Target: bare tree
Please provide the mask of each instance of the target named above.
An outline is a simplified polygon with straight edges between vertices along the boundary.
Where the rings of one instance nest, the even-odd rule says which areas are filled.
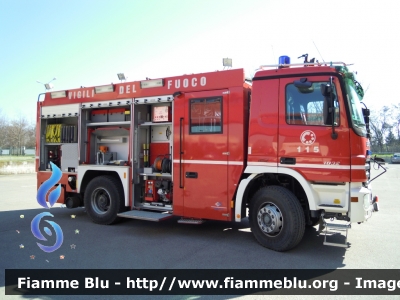
[[[29,125],[26,131],[27,131],[27,137],[25,145],[28,148],[35,148],[36,144],[36,125],[31,125],[33,124]]]
[[[397,128],[397,140],[400,141],[400,103],[396,105],[392,105],[392,106],[394,110],[394,127]]]
[[[18,150],[13,154],[19,155],[23,154],[21,150],[23,146],[24,147],[27,140],[28,132],[27,130],[29,125],[27,119],[24,117],[20,116],[19,118],[12,120],[10,125],[9,128],[8,137],[10,145],[13,149]]]
[[[388,136],[390,136],[390,145],[395,143],[394,137],[392,132],[393,128],[397,127],[397,123],[395,114],[396,110],[395,104],[390,106],[383,106],[379,111],[375,111],[371,114],[370,119],[370,125],[372,136],[372,146],[379,148],[375,150],[377,150],[381,152],[385,150],[389,152],[388,145]]]
[[[0,148],[4,149],[7,145],[6,146],[8,127],[8,122],[6,117],[0,108]]]
[[[1,150],[10,149],[10,154],[14,154],[19,155],[23,154],[22,147],[35,148],[36,142],[36,125],[27,121],[26,117],[20,116],[15,119],[10,120],[3,112],[0,107],[0,153],[1,155]]]

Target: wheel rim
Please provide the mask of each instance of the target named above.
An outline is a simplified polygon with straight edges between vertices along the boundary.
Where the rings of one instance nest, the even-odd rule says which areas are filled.
[[[278,236],[281,231],[283,227],[283,217],[281,211],[278,206],[272,203],[265,203],[265,205],[261,206],[257,214],[257,222],[259,227],[263,233],[269,236]]]
[[[106,190],[102,188],[98,188],[93,191],[91,199],[91,205],[94,211],[98,214],[104,214],[109,210],[111,202],[111,197],[107,190]]]

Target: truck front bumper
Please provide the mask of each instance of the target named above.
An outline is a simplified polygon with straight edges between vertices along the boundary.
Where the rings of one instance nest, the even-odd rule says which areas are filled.
[[[376,207],[377,209],[377,203],[375,206],[372,196],[372,189],[370,184],[366,187],[361,185],[359,186],[352,186],[350,193],[350,209],[349,213],[350,221],[359,223],[360,222],[364,222],[372,216],[372,212],[376,211],[378,210],[373,208]]]

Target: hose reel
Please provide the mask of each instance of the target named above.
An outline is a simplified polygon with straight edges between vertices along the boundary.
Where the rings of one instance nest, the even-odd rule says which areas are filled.
[[[156,172],[167,173],[171,173],[171,163],[170,154],[166,154],[164,155],[160,155],[156,158],[154,162],[153,167]]]

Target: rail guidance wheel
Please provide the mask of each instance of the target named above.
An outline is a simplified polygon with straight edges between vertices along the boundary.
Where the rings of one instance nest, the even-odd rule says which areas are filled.
[[[116,178],[109,176],[99,176],[90,181],[85,191],[84,202],[86,210],[93,222],[105,225],[108,225],[117,222],[120,218],[116,217],[118,213],[124,211],[124,200],[122,187],[120,182]]]
[[[264,247],[277,251],[286,251],[295,247],[301,240],[304,234],[305,228],[305,220],[304,213],[299,201],[291,191],[279,186],[269,186],[263,188],[256,192],[250,203],[249,221],[251,229],[257,241]]]

